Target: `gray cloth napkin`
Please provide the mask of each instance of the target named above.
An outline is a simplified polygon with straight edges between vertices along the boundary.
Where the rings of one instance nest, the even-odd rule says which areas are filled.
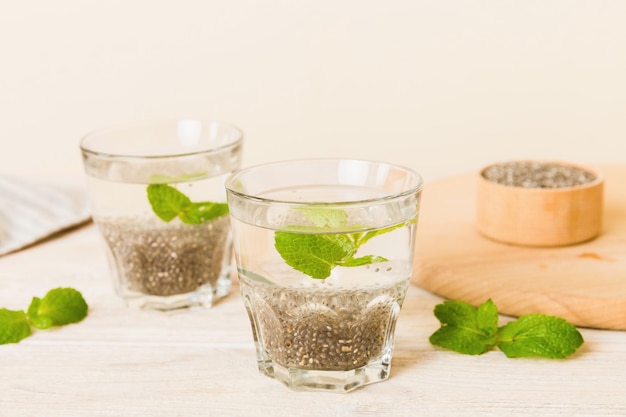
[[[0,256],[13,252],[31,245],[62,231],[79,225],[88,222],[90,218],[89,206],[84,192],[80,191],[42,184],[14,178],[0,177]]]

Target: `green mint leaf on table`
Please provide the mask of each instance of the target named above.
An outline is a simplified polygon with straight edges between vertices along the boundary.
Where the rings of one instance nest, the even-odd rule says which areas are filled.
[[[430,342],[436,345],[461,353],[476,355],[484,353],[492,348],[496,342],[498,315],[497,309],[491,300],[477,308],[465,302],[455,301],[447,301],[435,307],[434,313],[443,326],[430,337]]]
[[[574,353],[583,343],[583,337],[574,326],[561,318],[539,314],[531,314],[520,317],[517,321],[506,324],[499,330],[499,349],[504,352],[506,356],[511,358],[524,357],[564,358]]]
[[[348,216],[344,210],[330,209],[322,207],[307,207],[299,210],[314,226],[288,226],[281,230],[274,232],[275,248],[289,266],[315,279],[325,279],[329,277],[333,268],[338,266],[347,267],[354,267],[389,261],[382,256],[369,255],[354,257],[361,246],[374,237],[392,231],[407,224],[403,223],[371,232],[333,233],[333,229],[345,230],[347,228],[363,229],[363,226],[348,226]]]
[[[561,318],[540,314],[530,314],[522,316],[517,320],[498,328],[498,310],[493,301],[489,300],[477,307],[462,301],[447,301],[435,307],[434,313],[441,323],[441,327],[431,335],[429,340],[432,344],[464,354],[478,355],[486,352],[497,346],[507,357],[514,358],[521,357],[564,358],[574,353],[584,342],[582,336],[574,326]]]
[[[147,188],[147,193],[148,199],[155,214],[164,221],[169,222],[178,216],[183,223],[190,224],[201,224],[226,214],[228,213],[228,205],[225,203],[203,202],[193,202],[184,194],[172,186],[165,184],[150,184]]]
[[[51,290],[41,299],[34,297],[28,310],[28,316],[30,321],[33,326],[39,329],[46,329],[52,326],[59,326],[78,322],[85,318],[87,314],[88,306],[80,292],[71,288],[57,288]]]
[[[72,288],[57,288],[49,291],[42,299],[34,296],[26,314],[23,310],[16,311],[8,310],[4,308],[0,309],[0,344],[15,343],[32,334],[32,327],[43,330],[51,327],[64,325],[81,321],[87,316],[88,306],[80,292]]]
[[[0,344],[16,343],[23,339],[31,334],[31,329],[24,311],[15,311],[2,308],[0,311]]]

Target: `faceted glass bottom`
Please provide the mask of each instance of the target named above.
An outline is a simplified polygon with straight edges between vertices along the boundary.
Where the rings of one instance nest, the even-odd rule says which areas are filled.
[[[386,380],[389,376],[395,327],[408,284],[408,279],[402,279],[379,285],[342,289],[325,284],[329,288],[282,287],[258,280],[249,279],[250,272],[242,274],[240,269],[240,288],[245,306],[250,319],[260,372],[283,383],[291,389],[303,391],[349,392],[369,384]]]
[[[263,374],[279,381],[291,389],[298,391],[319,391],[341,393],[347,393],[368,385],[388,379],[390,372],[391,348],[383,356],[361,367],[352,370],[342,371],[317,370],[293,368],[287,368],[270,360],[258,362],[259,371]]]
[[[185,308],[210,308],[215,305],[218,301],[228,295],[231,289],[231,285],[230,272],[225,276],[221,276],[217,281],[215,287],[209,284],[204,285],[191,292],[166,296],[161,296],[149,295],[125,289],[119,289],[118,293],[124,300],[127,306],[132,308],[149,309],[166,311]]]

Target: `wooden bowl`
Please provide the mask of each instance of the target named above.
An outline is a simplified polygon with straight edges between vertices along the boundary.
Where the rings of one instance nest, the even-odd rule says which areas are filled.
[[[546,247],[568,245],[583,242],[594,238],[600,233],[602,226],[604,178],[599,171],[586,167],[562,162],[545,162],[553,164],[578,168],[591,174],[596,178],[581,185],[556,188],[527,188],[520,186],[504,185],[486,178],[485,174],[492,165],[483,168],[478,175],[476,211],[478,229],[481,234],[496,241],[517,245]]]

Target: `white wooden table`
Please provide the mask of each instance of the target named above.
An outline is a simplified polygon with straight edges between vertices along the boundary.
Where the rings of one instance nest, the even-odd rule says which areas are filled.
[[[428,337],[439,325],[431,310],[441,299],[413,285],[409,291],[397,327],[391,378],[349,394],[311,393],[295,392],[257,372],[249,322],[236,286],[228,297],[210,310],[180,311],[169,313],[128,309],[114,293],[108,276],[104,251],[94,226],[89,225],[28,249],[0,258],[0,307],[26,309],[32,296],[43,296],[49,289],[60,286],[73,286],[83,293],[90,307],[89,316],[82,322],[54,330],[39,331],[19,343],[0,346],[0,416],[168,416],[404,416],[626,416],[626,332],[581,329],[586,342],[574,356],[565,360],[507,359],[499,350],[473,357],[442,350],[429,344]]]

